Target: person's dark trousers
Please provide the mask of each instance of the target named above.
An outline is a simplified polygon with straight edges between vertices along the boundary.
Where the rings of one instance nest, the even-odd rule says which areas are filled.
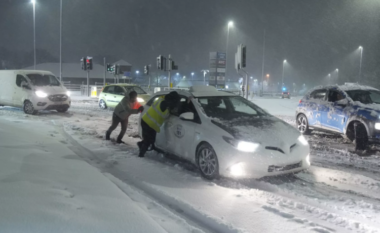
[[[127,129],[128,122],[128,118],[124,120],[123,120],[120,118],[114,113],[113,112],[112,123],[111,127],[107,130],[106,135],[106,140],[110,140],[110,136],[112,132],[112,131],[116,129],[119,123],[121,123],[121,131],[118,137],[117,138],[117,142],[122,142],[122,138],[123,138]]]
[[[144,156],[150,145],[154,145],[156,138],[156,131],[149,126],[145,121],[141,119],[142,135],[143,139],[142,142],[139,143],[140,150],[139,157],[144,157]]]

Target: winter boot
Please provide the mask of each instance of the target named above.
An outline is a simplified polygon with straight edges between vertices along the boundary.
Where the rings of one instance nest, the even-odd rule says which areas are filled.
[[[106,140],[110,140],[110,132],[107,131],[106,134],[105,138]]]

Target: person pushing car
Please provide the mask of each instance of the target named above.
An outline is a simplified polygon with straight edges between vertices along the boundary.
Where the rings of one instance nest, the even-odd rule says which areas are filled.
[[[121,130],[116,142],[119,143],[123,143],[122,139],[124,136],[127,129],[128,122],[130,114],[137,114],[143,111],[144,110],[143,106],[141,106],[137,109],[133,108],[135,104],[137,97],[137,93],[136,91],[132,91],[130,92],[125,94],[125,96],[119,103],[114,110],[112,120],[112,124],[108,130],[106,132],[106,140],[110,140],[110,136],[113,130],[115,130],[119,123],[121,124]]]
[[[150,146],[154,147],[154,145],[156,138],[156,134],[160,132],[160,129],[165,120],[169,117],[171,110],[177,107],[180,101],[180,95],[175,91],[173,91],[163,97],[157,99],[143,116],[141,120],[142,134],[143,140],[137,143],[140,150],[139,153],[139,157],[144,157],[146,152]]]

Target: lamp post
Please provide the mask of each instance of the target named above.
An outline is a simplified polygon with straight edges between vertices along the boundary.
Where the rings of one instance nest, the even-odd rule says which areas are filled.
[[[360,54],[360,60],[359,75],[359,83],[361,80],[361,75],[362,63],[363,51],[363,47],[361,46],[359,46]]]
[[[226,77],[227,75],[227,65],[228,53],[227,55],[228,51],[229,37],[229,31],[232,26],[233,28],[233,24],[234,25],[232,21],[230,21],[229,23],[228,21],[227,30],[227,34],[226,49],[226,58],[225,71]]]
[[[36,35],[35,20],[35,6],[36,2],[35,0],[31,0],[31,2],[33,5],[33,25],[34,41],[34,70],[36,70]]]
[[[287,60],[284,60],[283,62],[283,66],[282,79],[282,85],[284,85],[284,75],[285,65],[287,62]]]
[[[60,0],[60,81],[62,81],[62,0]]]
[[[337,73],[336,80],[337,84],[339,81],[339,69],[338,68],[334,71]]]
[[[206,85],[206,79],[205,78],[206,74],[210,71],[208,70],[201,70],[202,73],[203,71],[204,79],[204,85]]]

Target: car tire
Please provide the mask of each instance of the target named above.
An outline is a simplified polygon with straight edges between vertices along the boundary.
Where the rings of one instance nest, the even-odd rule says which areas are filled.
[[[310,134],[310,130],[308,125],[308,121],[307,117],[303,114],[299,114],[297,117],[296,122],[297,128],[300,133],[304,135]]]
[[[23,109],[24,113],[31,115],[35,115],[38,111],[35,110],[33,105],[29,100],[25,100],[27,101],[24,101]]]
[[[100,100],[99,103],[99,107],[102,109],[107,109],[107,105],[105,101],[104,100]]]
[[[368,138],[367,131],[365,127],[362,123],[357,123],[356,128],[355,138],[354,140],[355,150],[364,150],[367,148],[368,142]]]
[[[214,150],[211,145],[207,143],[202,143],[204,144],[200,145],[197,151],[196,156],[197,165],[199,169],[201,174],[204,178],[209,180],[218,179],[220,175],[219,174],[219,165],[217,156]]]
[[[62,107],[64,108],[59,108],[58,107],[57,112],[62,113],[67,112],[68,108],[66,107]]]

